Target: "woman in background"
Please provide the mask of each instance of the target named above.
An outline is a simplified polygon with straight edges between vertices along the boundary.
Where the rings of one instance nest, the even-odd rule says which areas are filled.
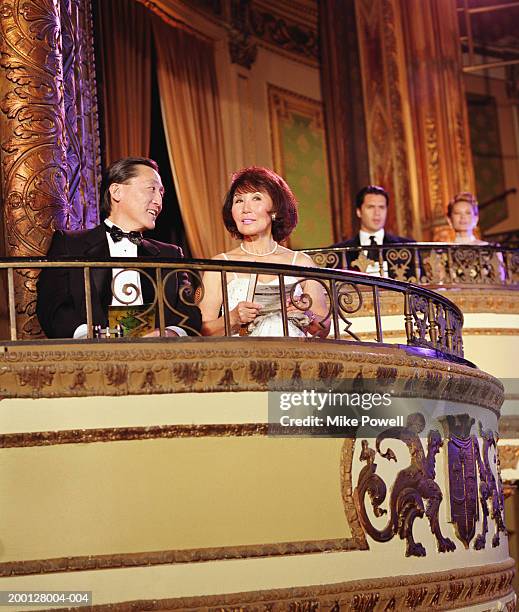
[[[461,192],[454,197],[448,205],[447,214],[451,226],[455,232],[455,243],[468,246],[489,245],[488,242],[480,240],[473,234],[479,220],[478,202],[471,192]],[[495,282],[506,278],[503,257],[501,253],[490,250],[484,250],[473,260],[471,269],[467,272],[465,255],[462,256],[462,260],[458,260],[457,253],[452,254],[454,265],[451,274],[453,280],[457,282],[463,278],[465,283],[468,274],[474,281],[479,278]]]
[[[235,173],[222,210],[224,224],[232,236],[241,240],[240,246],[228,252],[216,255],[212,259],[252,263],[262,263],[316,267],[312,259],[304,253],[293,251],[279,244],[291,234],[298,220],[296,199],[286,182],[272,170],[262,167],[249,167]],[[234,273],[228,273],[229,280],[227,286],[231,330],[234,335],[238,333],[255,336],[283,336],[278,276]],[[288,329],[290,336],[328,336],[330,324],[329,319],[324,320],[328,313],[325,288],[317,281],[284,276],[287,303]],[[207,335],[223,335],[225,331],[224,317],[220,315],[223,300],[220,272],[206,272],[203,279],[204,295],[199,307],[202,313],[202,334]],[[262,304],[247,298],[251,285],[256,287],[255,293],[274,296],[269,304]],[[288,299],[292,290],[293,300]],[[309,296],[311,304],[303,295]]]
[[[478,239],[474,234],[474,232],[479,220],[478,203],[474,195],[469,192],[461,192],[454,197],[452,201],[448,204],[447,214],[449,222],[455,233],[455,238],[454,242],[458,244],[475,245],[486,245],[489,243]]]

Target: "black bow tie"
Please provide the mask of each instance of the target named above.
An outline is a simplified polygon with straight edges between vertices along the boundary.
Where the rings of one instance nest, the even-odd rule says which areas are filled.
[[[105,224],[106,231],[109,233],[113,241],[116,243],[120,241],[124,238],[126,238],[136,245],[140,246],[143,242],[143,238],[141,232],[135,231],[125,232],[120,228],[114,225],[110,227]]]

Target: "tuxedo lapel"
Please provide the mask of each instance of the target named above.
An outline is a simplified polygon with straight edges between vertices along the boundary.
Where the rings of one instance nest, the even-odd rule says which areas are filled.
[[[160,256],[160,248],[149,240],[143,239],[142,244],[138,248],[138,257],[156,257]]]
[[[84,256],[97,259],[110,259],[110,252],[106,232],[105,225],[101,224],[95,228],[85,236],[85,245]],[[91,281],[93,289],[93,295],[97,294],[101,304],[107,304],[111,302],[111,289],[112,269],[108,267],[94,268],[91,271]]]

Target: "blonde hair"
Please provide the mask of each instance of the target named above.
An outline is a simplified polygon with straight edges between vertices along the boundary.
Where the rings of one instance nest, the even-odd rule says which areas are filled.
[[[447,212],[447,217],[451,218],[453,210],[455,204],[461,202],[465,202],[471,205],[473,212],[475,216],[479,216],[478,202],[475,196],[470,192],[461,192],[456,194],[452,200],[448,203]]]

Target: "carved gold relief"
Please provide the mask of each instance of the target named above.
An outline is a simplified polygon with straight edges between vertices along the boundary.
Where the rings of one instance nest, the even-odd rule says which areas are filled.
[[[82,227],[84,222],[92,224],[97,217],[99,159],[90,1],[86,0],[40,0],[31,2],[12,0],[0,6],[2,93],[0,107],[3,117],[1,133],[2,196],[4,200],[4,219],[7,256],[44,256],[54,227]],[[35,287],[37,273],[22,270],[15,273],[16,308],[19,337],[33,337],[41,334],[35,315]],[[63,75],[64,56],[66,71]]]
[[[406,427],[395,427],[388,429],[377,436],[374,449],[370,447],[367,440],[362,440],[361,461],[367,464],[360,472],[354,494],[355,503],[363,529],[370,537],[379,542],[387,542],[397,535],[406,541],[406,556],[425,556],[427,552],[422,544],[415,542],[413,535],[413,523],[416,518],[426,516],[432,532],[435,536],[439,552],[450,552],[456,548],[455,543],[441,533],[439,521],[439,512],[443,497],[441,489],[435,481],[435,457],[444,445],[442,434],[435,430],[428,431],[426,455],[419,434],[424,431],[425,419],[420,413],[409,415]],[[491,430],[485,430],[479,423],[479,438],[470,432],[475,420],[467,414],[443,417],[448,438],[447,450],[449,471],[449,485],[451,522],[455,525],[457,538],[468,548],[472,541],[475,551],[486,548],[489,518],[493,520],[495,527],[490,546],[497,547],[500,543],[500,532],[506,533],[504,522],[504,501],[503,488],[498,467],[495,436]],[[381,452],[381,443],[388,439],[399,439],[407,445],[410,457],[410,465],[397,473],[388,499],[386,482],[377,474],[377,457],[396,462],[398,458],[391,448]],[[366,508],[366,495],[370,498],[373,515],[378,518],[388,514],[386,526],[381,529],[375,527]],[[481,532],[476,536],[476,526],[481,512],[482,516]],[[388,509],[382,506],[387,501]]]
[[[396,214],[397,218],[391,220],[401,233],[413,234],[412,196],[406,133],[406,125],[403,108],[407,98],[406,88],[403,84],[401,48],[399,40],[398,24],[393,0],[382,0],[375,3],[370,0],[356,0],[356,12],[360,54],[361,58],[365,113],[367,118],[367,128],[369,156],[370,180],[375,183],[384,185],[399,204],[397,213],[390,211],[390,216]]]
[[[474,537],[480,508],[483,516],[481,532],[474,540],[474,549],[480,550],[486,547],[486,536],[488,532],[489,515],[495,523],[494,535],[492,539],[492,548],[500,544],[500,532],[506,532],[504,521],[504,504],[503,489],[497,462],[497,451],[494,433],[490,430],[484,430],[479,422],[479,439],[470,431],[475,420],[466,413],[455,416],[448,416],[443,419],[449,440],[448,447],[449,481],[451,520],[455,525],[457,535],[467,549]]]
[[[62,397],[156,393],[267,390],[273,380],[278,384],[300,384],[305,380],[353,379],[359,376],[366,379],[377,379],[388,367],[395,376],[395,393],[404,397],[419,397],[425,392],[427,397],[451,401],[463,401],[487,408],[498,414],[504,395],[501,383],[484,372],[438,359],[422,360],[400,348],[360,346],[344,351],[343,343],[332,342],[310,348],[293,339],[267,339],[259,344],[248,339],[222,339],[216,343],[192,339],[148,343],[107,341],[84,342],[80,345],[43,343],[26,348],[19,346],[6,348],[0,355],[0,397]],[[200,342],[204,343],[204,363],[200,362]]]
[[[63,215],[67,207],[67,189],[62,63],[58,0],[42,0],[30,3],[20,0],[13,0],[9,3],[4,2],[0,8],[2,88],[1,111],[3,115],[1,136],[2,194],[4,201],[4,218],[7,256],[32,256],[45,254],[53,219]],[[38,335],[39,327],[35,320],[34,307],[36,275],[32,272],[15,274],[16,305],[18,324],[22,337]]]
[[[438,135],[437,133],[438,129],[435,118],[430,113],[425,119],[424,125],[425,129],[427,164],[427,177],[429,186],[431,206],[434,215],[440,217],[444,216],[444,210],[441,186],[441,176],[439,158]]]
[[[383,432],[376,438],[375,449],[371,449],[367,440],[363,440],[360,460],[366,462],[366,466],[362,468],[354,494],[355,503],[363,529],[376,541],[387,542],[397,535],[406,541],[405,556],[426,556],[426,548],[420,543],[415,541],[413,535],[413,524],[416,518],[422,517],[426,514],[430,528],[436,539],[438,552],[449,552],[456,548],[453,541],[443,536],[439,522],[439,510],[443,497],[441,490],[435,480],[435,457],[443,444],[441,436],[437,431],[429,432],[427,440],[427,456],[424,452],[419,434],[423,431],[426,422],[422,416],[416,414],[409,417],[406,427],[394,427]],[[387,489],[384,480],[376,473],[377,467],[375,460],[377,455],[389,461],[397,461],[395,453],[389,448],[383,453],[380,446],[383,441],[392,438],[403,441],[408,447],[411,462],[410,466],[399,471],[392,486],[388,502],[389,511],[381,507],[387,496]],[[373,513],[377,518],[389,514],[386,526],[382,529],[377,529],[372,523],[366,510],[366,495],[370,497]]]
[[[98,207],[100,192],[100,159],[95,72],[95,62],[93,38],[93,27],[90,0],[61,0],[61,27],[64,93],[67,170],[69,193],[67,213],[64,226],[68,229],[83,229],[95,226],[98,221]]]
[[[498,450],[500,465],[502,470],[507,469],[517,469],[519,461],[519,445],[515,446],[511,445],[499,445]]]
[[[255,612],[259,610],[277,612],[301,610],[325,610],[331,612],[346,610],[364,612],[398,611],[407,609],[424,610],[450,610],[493,602],[501,609],[505,606],[509,612],[515,611],[515,596],[512,585],[515,564],[512,559],[504,562],[482,566],[430,573],[361,580],[324,585],[301,586],[289,588],[202,596],[134,601],[127,601],[121,604],[109,604],[110,612],[124,612],[129,609],[148,608],[158,610],[215,610]],[[3,575],[8,570],[14,575],[48,572],[125,567],[136,567],[173,562],[166,552],[127,556],[123,555],[69,559],[58,559],[30,562],[18,562],[0,565]],[[74,562],[73,566],[68,566],[67,561]]]

